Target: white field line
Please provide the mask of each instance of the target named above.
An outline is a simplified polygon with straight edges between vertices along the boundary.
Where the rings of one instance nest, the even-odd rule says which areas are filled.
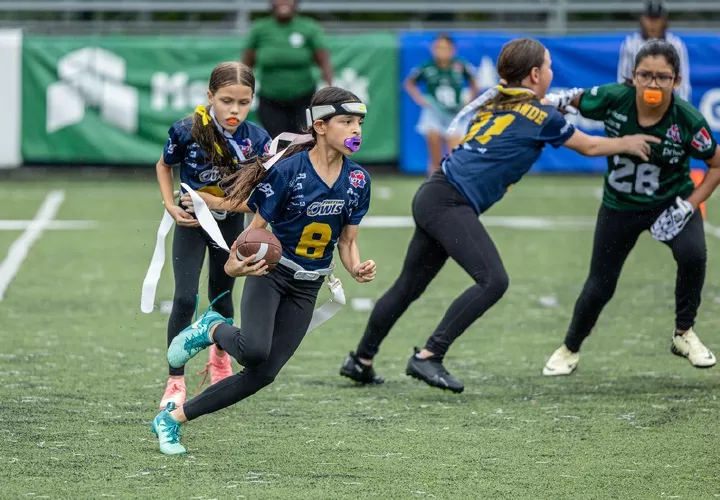
[[[32,245],[37,241],[49,224],[55,217],[59,208],[65,199],[65,193],[61,189],[49,192],[32,221],[24,231],[19,238],[12,243],[5,258],[0,265],[0,302],[3,300],[6,290],[18,272]]]

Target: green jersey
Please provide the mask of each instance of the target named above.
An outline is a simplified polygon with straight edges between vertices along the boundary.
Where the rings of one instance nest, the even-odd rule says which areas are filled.
[[[313,19],[301,16],[295,16],[287,23],[279,23],[272,17],[263,18],[254,22],[248,35],[245,47],[256,51],[256,66],[261,82],[258,94],[268,99],[288,101],[313,93],[315,89],[315,79],[313,75],[314,51],[326,48],[320,25]]]
[[[644,134],[654,136],[662,140],[660,144],[652,144],[648,162],[644,162],[637,157],[623,154],[607,157],[608,167],[605,176],[603,203],[606,207],[618,210],[644,210],[670,204],[677,195],[685,199],[695,188],[690,176],[690,157],[703,160],[711,158],[715,154],[716,144],[709,126],[699,111],[684,100],[674,97],[669,109],[655,126],[645,127],[639,126],[636,105],[636,89],[622,84],[610,84],[590,89],[582,94],[579,110],[583,117],[603,121],[607,137],[618,137],[636,134]]]
[[[462,91],[468,82],[472,81],[473,73],[471,65],[460,59],[453,59],[447,68],[441,68],[432,60],[412,70],[408,78],[425,84],[428,94],[435,100],[435,104],[440,112],[454,115],[462,106]]]

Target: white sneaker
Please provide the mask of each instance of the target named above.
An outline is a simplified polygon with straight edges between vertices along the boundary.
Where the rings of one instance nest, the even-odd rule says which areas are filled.
[[[579,353],[573,353],[563,344],[555,351],[547,362],[542,371],[542,374],[546,376],[551,376],[570,375],[577,367],[579,360]]]
[[[716,359],[714,355],[699,339],[691,327],[686,333],[680,335],[674,334],[672,340],[671,351],[673,354],[687,358],[693,366],[700,368],[708,368],[716,365]]]

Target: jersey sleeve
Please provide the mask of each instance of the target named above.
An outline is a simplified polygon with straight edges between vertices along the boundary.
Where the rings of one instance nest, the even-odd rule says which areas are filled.
[[[371,194],[371,187],[370,176],[365,172],[365,186],[362,188],[358,205],[350,217],[348,223],[350,225],[359,225],[362,220],[369,210]]]
[[[550,109],[548,116],[541,128],[538,138],[540,142],[549,144],[555,148],[562,146],[575,132],[575,128],[571,123],[567,122],[561,113],[554,109]]]
[[[581,97],[578,110],[582,116],[588,118],[596,120],[604,120],[607,110],[614,100],[615,93],[615,89],[623,86],[616,84],[606,85],[593,87],[583,93]]]
[[[696,159],[705,160],[712,158],[714,155],[717,147],[717,143],[707,122],[702,116],[695,121],[695,125],[691,129],[692,139],[687,146],[690,156]]]
[[[408,80],[412,80],[416,82],[420,82],[425,80],[425,71],[426,65],[422,65],[414,68],[411,70],[407,78]]]
[[[244,50],[257,50],[259,47],[259,33],[262,27],[261,24],[263,23],[255,22],[251,26],[247,36],[244,43]]]
[[[175,165],[181,162],[185,156],[189,131],[184,130],[184,125],[180,122],[175,122],[168,131],[168,139],[163,150],[163,161],[169,165]]]
[[[270,169],[266,177],[255,187],[250,196],[247,203],[249,208],[254,212],[258,212],[266,221],[271,222],[275,221],[286,204],[288,195],[287,182],[279,168],[275,167]]]
[[[310,24],[309,45],[313,51],[323,50],[327,49],[327,45],[325,39],[324,33],[322,28],[319,24],[312,20]]]

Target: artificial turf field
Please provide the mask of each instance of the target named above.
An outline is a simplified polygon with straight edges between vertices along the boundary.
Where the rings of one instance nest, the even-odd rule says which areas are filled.
[[[484,218],[511,275],[506,296],[459,339],[446,357],[445,366],[467,386],[462,395],[439,391],[403,375],[413,345],[422,345],[452,299],[472,282],[452,261],[398,323],[376,359],[377,370],[388,379],[382,387],[358,387],[338,375],[339,364],[360,338],[368,313],[350,306],[309,336],[272,385],[241,404],[186,424],[183,440],[188,456],[163,457],[149,428],[168,374],[164,360],[167,313],[158,308],[149,316],[139,311],[140,286],[149,262],[162,209],[156,183],[147,180],[82,178],[52,175],[42,180],[0,180],[0,260],[21,237],[26,224],[8,221],[33,220],[50,195],[58,209],[31,247],[0,305],[0,498],[309,498],[497,498],[520,499],[673,498],[696,499],[720,497],[720,391],[720,367],[701,371],[669,352],[674,306],[674,264],[669,250],[645,234],[626,263],[617,292],[584,347],[578,371],[570,377],[544,378],[539,374],[544,363],[562,339],[587,272],[600,177],[531,176],[519,183]],[[378,277],[372,284],[357,284],[340,270],[348,299],[378,298],[397,277],[411,233],[406,218],[419,178],[375,176],[370,216],[360,235],[361,257],[378,262]],[[708,274],[696,330],[704,343],[720,354],[720,229],[720,202],[708,204]],[[202,353],[188,365],[188,392],[196,389],[206,357]],[[157,300],[172,300],[172,269],[166,263]],[[235,290],[236,304],[243,287],[240,279]]]

